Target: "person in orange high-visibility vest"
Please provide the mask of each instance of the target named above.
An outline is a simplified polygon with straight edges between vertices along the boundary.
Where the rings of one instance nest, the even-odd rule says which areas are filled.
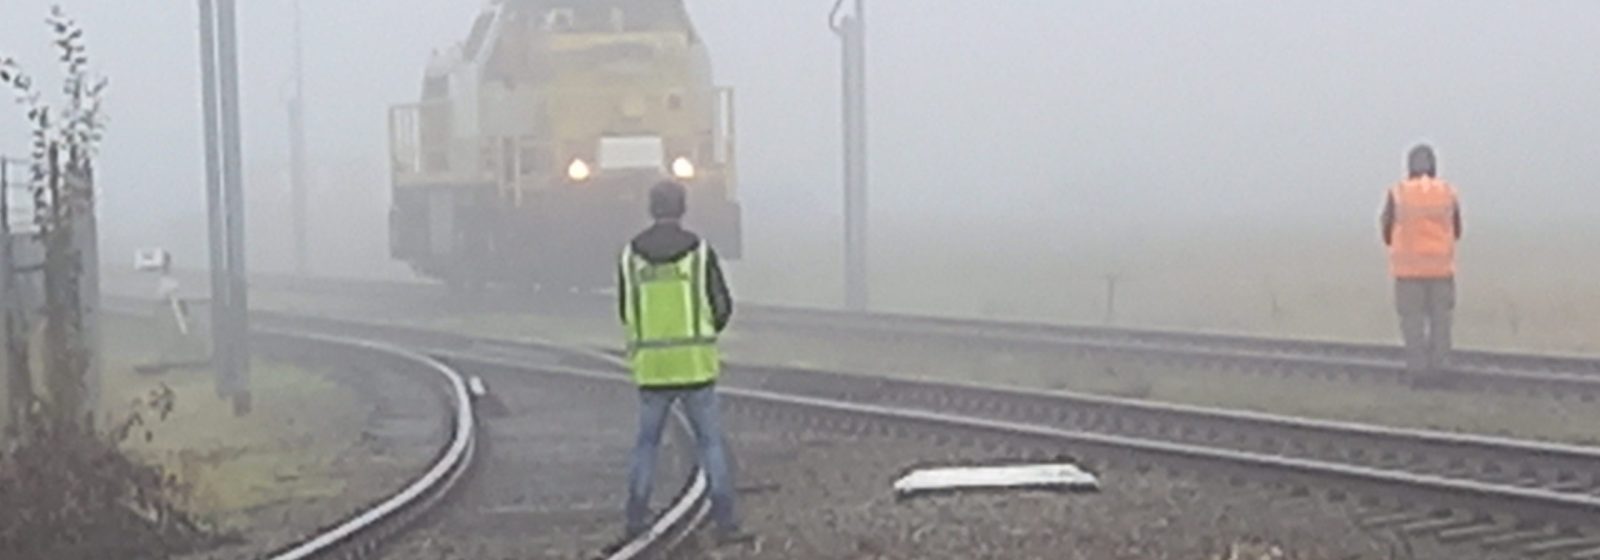
[[[1462,221],[1457,192],[1452,185],[1438,178],[1435,153],[1429,145],[1418,145],[1410,151],[1408,158],[1408,178],[1391,188],[1381,218],[1382,237],[1389,250],[1391,273],[1395,280],[1395,295],[1408,371],[1418,378],[1440,373],[1446,366],[1451,346],[1451,329],[1455,304],[1456,245],[1462,234]]]

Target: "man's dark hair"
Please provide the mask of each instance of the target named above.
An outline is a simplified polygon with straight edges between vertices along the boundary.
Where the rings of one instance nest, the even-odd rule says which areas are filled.
[[[679,183],[671,181],[662,181],[651,188],[649,194],[649,208],[651,216],[656,219],[675,219],[680,218],[686,213],[686,200],[687,194],[686,187]]]
[[[1436,156],[1431,146],[1423,143],[1413,148],[1408,155],[1408,170],[1411,177],[1418,177],[1422,176],[1433,177],[1437,176]]]

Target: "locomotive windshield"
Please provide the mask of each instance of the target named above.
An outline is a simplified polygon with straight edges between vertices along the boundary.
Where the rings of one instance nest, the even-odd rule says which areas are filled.
[[[541,19],[546,31],[557,33],[613,33],[620,32],[689,31],[691,27],[685,8],[680,0],[524,0],[511,2],[512,7],[527,10]]]

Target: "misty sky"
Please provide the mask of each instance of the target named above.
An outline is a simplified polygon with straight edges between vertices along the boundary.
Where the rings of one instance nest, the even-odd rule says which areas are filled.
[[[1020,226],[1092,219],[1113,230],[1174,223],[1248,230],[1311,224],[1375,234],[1374,218],[1383,189],[1402,172],[1404,150],[1421,138],[1437,144],[1443,174],[1460,185],[1470,221],[1481,223],[1561,222],[1595,217],[1600,167],[1600,3],[1587,1],[1203,1],[871,0],[870,79],[873,215],[889,227],[910,227],[932,218]],[[825,24],[829,0],[688,0],[722,83],[739,88],[741,171],[748,229],[836,223],[839,208],[838,46]],[[85,26],[95,66],[112,79],[110,132],[100,165],[107,235],[127,243],[173,243],[177,231],[204,231],[194,4],[188,1],[61,0]],[[386,207],[386,106],[414,98],[428,52],[462,39],[479,4],[465,0],[306,0],[310,134],[314,164],[359,170],[337,184],[320,181],[312,200],[339,200],[338,209],[380,218]],[[245,144],[251,197],[276,198],[284,191],[290,0],[241,1]],[[43,0],[0,0],[0,51],[17,57],[53,87]],[[20,153],[27,139],[18,111],[0,111],[0,152]],[[346,235],[332,210],[322,210],[313,236]]]

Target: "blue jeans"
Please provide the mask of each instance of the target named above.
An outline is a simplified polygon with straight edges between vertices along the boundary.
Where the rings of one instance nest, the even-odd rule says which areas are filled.
[[[737,531],[737,523],[734,512],[735,492],[721,426],[718,397],[713,386],[690,390],[639,390],[640,406],[639,429],[631,460],[626,516],[627,529],[630,535],[642,532],[650,521],[649,503],[653,487],[654,471],[662,433],[673,402],[682,400],[684,410],[690,421],[697,442],[698,460],[708,479],[711,502],[711,517],[721,531]]]

